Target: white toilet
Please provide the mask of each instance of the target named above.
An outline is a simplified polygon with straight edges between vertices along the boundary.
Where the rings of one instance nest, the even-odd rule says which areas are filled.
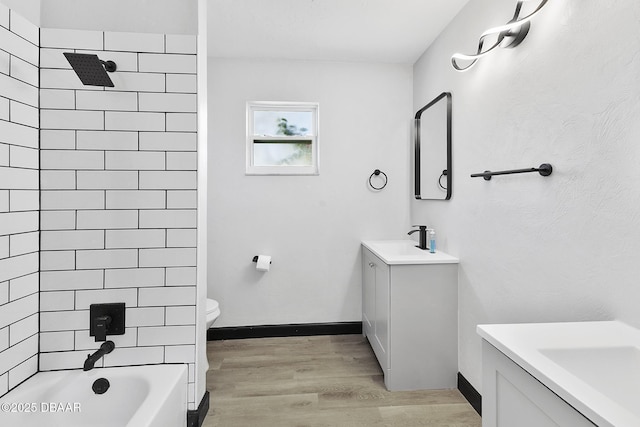
[[[207,299],[207,308],[206,306],[207,311],[206,316],[206,326],[208,330],[211,327],[220,314],[220,310],[219,305],[217,301],[212,299]]]

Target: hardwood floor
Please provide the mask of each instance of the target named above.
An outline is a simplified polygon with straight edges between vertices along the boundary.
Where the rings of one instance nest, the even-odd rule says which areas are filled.
[[[481,419],[457,390],[390,392],[384,387],[382,372],[368,343],[361,335],[340,335],[212,341],[208,342],[208,355],[210,366],[207,376],[207,388],[210,392],[210,408],[203,427],[355,427],[402,426],[481,427]]]

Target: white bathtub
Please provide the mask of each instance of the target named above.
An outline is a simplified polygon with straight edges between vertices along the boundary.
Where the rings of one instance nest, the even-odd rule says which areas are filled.
[[[41,372],[26,381],[0,399],[0,426],[23,427],[39,426],[56,427],[177,427],[186,426],[187,400],[187,365],[176,364],[105,368],[96,368],[87,372],[79,370],[48,372]],[[111,385],[104,394],[96,394],[92,389],[93,383],[100,378],[106,378]]]

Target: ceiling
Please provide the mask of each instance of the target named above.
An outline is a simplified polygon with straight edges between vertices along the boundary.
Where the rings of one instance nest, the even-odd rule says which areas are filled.
[[[208,12],[208,56],[230,58],[259,58],[336,61],[357,61],[413,64],[460,10],[470,0],[209,0],[207,4]]]

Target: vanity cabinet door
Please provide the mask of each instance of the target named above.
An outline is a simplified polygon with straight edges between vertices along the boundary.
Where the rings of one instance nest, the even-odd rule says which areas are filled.
[[[376,275],[375,264],[371,254],[368,250],[363,249],[362,253],[363,257],[363,266],[362,270],[363,278],[362,284],[363,290],[362,309],[363,335],[370,339],[373,337],[373,327],[375,316],[375,277]]]
[[[367,249],[363,247],[363,329],[363,333],[368,339],[382,369],[386,372],[389,365],[389,357],[388,353],[389,341],[389,267],[381,260]]]

